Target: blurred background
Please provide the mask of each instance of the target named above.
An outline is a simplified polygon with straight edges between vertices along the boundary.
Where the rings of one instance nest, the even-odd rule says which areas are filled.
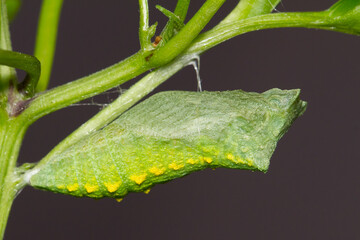
[[[240,89],[261,92],[275,87],[283,89],[302,88],[302,99],[308,101],[308,108],[304,115],[298,119],[279,143],[271,162],[269,172],[265,174],[256,172],[223,169],[202,171],[153,188],[150,194],[129,194],[120,204],[112,199],[93,200],[76,198],[33,189],[27,186],[15,200],[4,239],[209,239],[360,239],[358,227],[360,219],[360,185],[358,148],[360,132],[359,121],[360,57],[360,38],[339,33],[304,29],[278,29],[248,33],[217,46],[201,56],[201,76],[203,89],[207,91]],[[54,87],[92,73],[115,63],[136,52],[139,48],[138,35],[138,10],[137,1],[95,0],[77,0],[64,2],[60,25],[57,48],[50,86]],[[80,105],[71,106],[43,118],[30,127],[21,151],[20,162],[37,162],[60,141],[102,108],[96,104],[108,103],[120,93],[118,88],[112,93],[93,98]],[[24,1],[19,14],[11,26],[13,46],[15,51],[32,54],[41,0]],[[189,66],[160,86],[156,91],[173,90],[197,91],[196,75],[193,68]],[[278,11],[311,11],[327,9],[335,0],[284,0],[278,7]],[[168,20],[154,8],[156,3],[173,10],[176,1],[156,0],[150,1],[151,23],[159,22],[158,33]],[[237,4],[236,0],[228,0],[208,26],[214,26]],[[192,1],[188,17],[192,16],[204,1]],[[120,88],[127,89],[135,81],[131,81]]]

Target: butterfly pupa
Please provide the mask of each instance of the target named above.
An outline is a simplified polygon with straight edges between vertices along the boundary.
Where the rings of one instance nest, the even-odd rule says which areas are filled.
[[[100,130],[85,137],[69,148],[53,157],[50,161],[40,166],[29,179],[29,184],[34,187],[59,193],[68,194],[79,197],[85,196],[95,198],[111,197],[117,199],[122,199],[128,192],[146,192],[155,184],[166,182],[206,168],[217,168],[221,167],[266,172],[269,166],[270,158],[276,146],[277,142],[287,130],[295,119],[303,113],[307,104],[299,99],[300,90],[285,90],[273,89],[262,93],[245,92],[240,90],[220,92],[192,92],[174,91],[158,93],[127,111],[109,125]]]

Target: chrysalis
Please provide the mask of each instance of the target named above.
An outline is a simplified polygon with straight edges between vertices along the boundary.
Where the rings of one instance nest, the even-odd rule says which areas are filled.
[[[261,94],[244,92],[240,90],[221,92],[189,92],[175,91],[158,93],[124,113],[120,117],[104,128],[84,138],[37,169],[30,178],[29,183],[34,187],[59,193],[96,198],[108,197],[121,198],[129,192],[146,192],[155,184],[169,181],[202,169],[219,167],[267,171],[269,165],[269,161],[278,141],[297,117],[303,113],[307,104],[299,99],[300,90],[286,90],[272,89]]]

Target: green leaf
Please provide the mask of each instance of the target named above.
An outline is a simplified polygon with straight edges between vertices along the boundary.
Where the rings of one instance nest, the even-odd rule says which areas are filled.
[[[240,90],[221,92],[184,92],[180,91],[164,92],[155,95],[126,112],[106,127],[84,138],[60,154],[54,156],[51,160],[26,174],[25,178],[28,183],[34,187],[59,193],[68,194],[80,197],[85,196],[96,198],[108,197],[122,198],[129,192],[147,192],[154,184],[163,183],[184,176],[192,172],[208,168],[228,168],[253,170],[267,172],[269,161],[278,141],[288,129],[293,121],[305,111],[306,103],[299,99],[300,90],[286,90],[272,89],[261,94],[244,92]]]
[[[351,34],[360,35],[360,0],[342,0],[340,1],[339,1],[335,4],[328,10],[329,16],[331,19],[331,21],[336,29],[336,30],[347,33]]]
[[[8,18],[10,22],[15,18],[21,6],[22,2],[21,0],[6,0],[7,11],[8,13]]]

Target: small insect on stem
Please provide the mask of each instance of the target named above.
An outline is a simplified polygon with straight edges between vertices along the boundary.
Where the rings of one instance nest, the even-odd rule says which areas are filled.
[[[155,47],[159,44],[162,39],[162,37],[160,36],[156,36],[155,40],[152,44],[153,47]]]

